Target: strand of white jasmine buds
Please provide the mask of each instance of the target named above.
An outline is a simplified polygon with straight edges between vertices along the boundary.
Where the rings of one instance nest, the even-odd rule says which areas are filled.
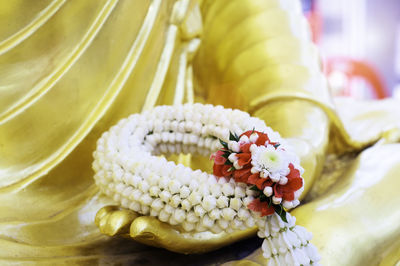
[[[321,259],[315,247],[310,242],[312,235],[304,228],[295,224],[296,218],[287,213],[287,223],[283,222],[279,215],[275,214],[266,217],[267,221],[257,220],[257,223],[259,230],[257,234],[260,238],[264,238],[262,246],[263,256],[268,259],[268,266],[281,265],[291,265],[295,266],[306,265],[319,265],[318,261]]]
[[[259,220],[260,233],[263,229],[265,237],[270,236],[265,233],[266,224],[273,216],[268,216],[267,220],[248,210],[247,206],[252,200],[255,192],[249,189],[245,183],[235,183],[232,178],[229,182],[224,178],[217,178],[213,175],[177,164],[155,155],[169,153],[187,153],[208,155],[213,151],[221,148],[218,138],[228,142],[230,131],[239,135],[249,128],[267,133],[273,141],[283,143],[282,139],[259,119],[251,117],[246,113],[238,110],[226,109],[220,106],[195,104],[179,106],[160,106],[139,115],[134,115],[122,120],[102,136],[98,141],[94,157],[95,180],[101,191],[111,197],[123,207],[130,209],[141,214],[153,216],[172,225],[179,225],[186,231],[210,231],[215,233],[226,232],[253,227]],[[279,251],[275,254],[272,249],[271,254],[278,258],[277,254],[287,254]]]

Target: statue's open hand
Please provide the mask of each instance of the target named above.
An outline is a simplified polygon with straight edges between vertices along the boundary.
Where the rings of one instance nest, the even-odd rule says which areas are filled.
[[[162,222],[153,217],[147,216],[142,216],[130,210],[117,206],[105,206],[98,211],[95,218],[95,222],[102,233],[111,236],[122,236],[129,237],[141,243],[157,247],[161,247],[174,252],[189,254],[187,253],[201,253],[210,251],[230,244],[253,234],[257,231],[255,227],[244,231],[235,231],[229,234],[223,233],[215,234],[211,232],[197,232],[187,233],[182,231],[178,228]]]

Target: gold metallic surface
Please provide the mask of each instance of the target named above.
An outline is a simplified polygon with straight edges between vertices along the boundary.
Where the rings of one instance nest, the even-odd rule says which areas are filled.
[[[78,265],[163,262],[165,258],[176,258],[176,264],[188,259],[139,244],[132,240],[182,253],[195,253],[213,250],[254,234],[255,229],[227,235],[206,233],[186,234],[151,217],[142,217],[113,205],[113,201],[99,194],[93,182],[91,166],[95,143],[101,133],[122,118],[158,104],[175,104],[196,101],[240,108],[263,119],[295,147],[305,169],[305,197],[312,185],[327,189],[325,196],[307,198],[310,202],[294,211],[298,221],[315,235],[313,243],[321,250],[324,265],[362,265],[367,259],[376,264],[388,265],[399,260],[399,194],[395,191],[400,185],[396,172],[400,172],[398,145],[390,144],[399,140],[399,105],[394,101],[359,103],[340,99],[334,104],[330,98],[325,79],[321,72],[318,52],[310,40],[308,26],[297,1],[271,0],[206,0],[202,1],[144,0],[52,0],[0,1],[0,264]],[[349,163],[352,168],[331,185],[323,168],[328,150],[339,155],[349,151],[357,153],[378,140],[380,146],[362,152],[358,159]],[[208,159],[177,155],[176,160],[200,169],[211,169]],[[228,255],[217,258],[219,262],[234,258]],[[257,253],[248,260],[257,261]],[[251,265],[243,261],[238,265]]]

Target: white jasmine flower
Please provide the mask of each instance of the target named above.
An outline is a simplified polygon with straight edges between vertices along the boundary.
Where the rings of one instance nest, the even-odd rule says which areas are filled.
[[[234,168],[238,170],[243,168],[243,166],[240,166],[238,162],[240,162],[238,160],[233,163]]]
[[[293,208],[293,203],[291,201],[287,201],[285,199],[282,203],[283,207],[287,209],[289,209]]]
[[[198,193],[200,193],[203,197],[204,195],[204,197],[209,195],[210,193],[210,191],[207,183],[205,183],[201,185],[198,189]]]
[[[273,190],[272,187],[266,186],[263,191],[264,194],[268,197],[269,197],[273,194]]]
[[[218,180],[218,184],[222,185],[228,182],[227,181],[225,178],[219,178]]]
[[[278,198],[274,196],[272,198],[272,202],[275,204],[280,204],[282,200],[282,198]]]
[[[249,217],[243,221],[245,222],[245,223],[247,227],[253,227],[255,226],[255,222],[253,218],[254,217]]]
[[[207,215],[204,215],[200,222],[202,225],[203,226],[207,228],[211,228],[213,226],[214,222],[214,220],[210,219],[211,218]]]
[[[162,177],[164,178],[160,178],[159,181],[159,186],[162,190],[163,189],[167,188],[170,181],[171,181],[170,178],[166,177]]]
[[[212,185],[210,188],[211,193],[215,198],[219,198],[217,197],[221,196],[222,193],[221,188],[218,184],[214,184],[216,185]]]
[[[294,192],[294,195],[295,199],[298,199],[304,190],[304,184],[300,189]]]
[[[240,186],[236,186],[235,189],[235,197],[240,198],[242,198],[246,196],[246,187]]]
[[[174,219],[179,223],[182,223],[184,220],[186,216],[185,211],[181,209],[176,209],[173,214]]]
[[[238,210],[238,217],[242,220],[248,220],[246,219],[250,218],[250,213],[247,209],[243,208],[240,208],[239,212]]]
[[[190,183],[189,187],[191,191],[192,191],[196,190],[199,186],[199,184],[194,178]]]
[[[245,135],[244,135],[242,136],[241,136],[239,140],[239,144],[245,144],[250,143],[250,142],[249,138]]]
[[[190,194],[191,191],[190,190],[187,186],[182,186],[180,189],[180,197],[183,199],[187,198]]]
[[[236,153],[232,153],[228,156],[228,160],[233,163],[238,160],[238,156],[237,158]]]
[[[231,227],[234,229],[241,229],[243,224],[243,222],[239,220],[235,219],[233,219],[230,223]]]
[[[169,182],[168,186],[170,193],[174,194],[179,192],[180,188],[181,188],[181,184],[178,180],[174,179]]]
[[[190,200],[184,199],[181,203],[182,209],[187,210],[187,211],[191,209],[192,205],[189,201]]]
[[[174,212],[175,208],[170,205],[165,205],[164,207],[164,211],[170,214],[172,214]]]
[[[171,201],[170,199],[170,204],[175,208],[177,208],[178,207],[182,200],[179,195],[175,194],[177,195],[172,196]]]
[[[242,205],[242,201],[240,199],[236,198],[231,198],[230,201],[230,208],[234,209],[234,210],[238,211]]]
[[[158,217],[160,220],[160,221],[165,222],[167,222],[169,220],[170,214],[163,210],[161,210]]]
[[[217,204],[218,208],[222,208],[220,209],[227,207],[228,207],[229,199],[225,196],[220,196],[217,200]]]
[[[195,224],[185,221],[183,221],[182,226],[184,229],[184,230],[189,232],[194,230],[195,228]]]
[[[170,198],[171,198],[171,193],[165,190],[161,192],[160,195],[160,199],[166,203],[168,203]]]
[[[249,138],[249,141],[253,143],[255,143],[257,141],[258,137],[259,137],[257,133],[252,133]]]
[[[234,141],[229,141],[228,144],[228,148],[236,153],[240,151],[240,146],[238,142]]]
[[[208,228],[203,226],[201,223],[197,223],[195,229],[197,232],[203,232],[208,230]]]
[[[250,147],[250,151],[252,154],[254,150],[257,149],[258,146],[256,144],[252,144]]]
[[[154,209],[150,208],[150,216],[157,217],[159,214],[159,212]]]
[[[188,198],[189,202],[193,205],[196,205],[200,203],[201,202],[201,198],[202,198],[200,194],[198,192],[194,191],[193,191]]]
[[[220,218],[221,216],[221,210],[220,210],[216,208],[212,210],[209,213],[209,217],[214,220],[216,220]]]
[[[189,211],[186,216],[186,220],[191,223],[195,223],[199,221],[199,217],[193,212],[195,211]]]
[[[224,219],[221,219],[217,221],[217,223],[222,229],[226,229],[229,225],[229,222],[228,221]]]
[[[206,212],[202,206],[198,205],[194,207],[194,213],[199,217],[203,217],[203,216]]]
[[[136,212],[139,212],[141,208],[141,207],[140,203],[136,201],[132,202],[129,206],[130,209]]]
[[[245,206],[249,205],[254,199],[253,194],[254,191],[252,190],[248,190],[250,191],[245,193],[248,195],[248,196],[243,199],[243,202]]]
[[[222,186],[222,191],[225,196],[229,196],[234,195],[234,187],[231,183],[227,183]]]
[[[134,189],[129,198],[133,200],[137,200],[136,201],[140,199],[140,198],[143,193],[138,189]]]
[[[164,204],[161,199],[158,198],[154,200],[151,204],[151,208],[157,211],[159,211],[164,208]]]
[[[222,211],[222,216],[225,220],[230,221],[233,219],[236,214],[236,213],[233,209],[229,208],[224,208]]]
[[[158,196],[160,192],[160,188],[157,186],[152,186],[151,188],[150,186],[149,193],[150,195],[154,197],[158,197]]]
[[[221,233],[223,231],[218,225],[214,224],[210,229],[212,233],[213,232],[215,234]]]
[[[283,185],[287,184],[288,180],[287,177],[283,176],[282,175],[279,181],[279,184],[282,185]]]
[[[253,174],[258,173],[258,171],[256,167],[252,167],[251,170],[252,175]]]
[[[145,205],[149,205],[151,204],[153,200],[151,196],[149,194],[145,193],[145,195],[144,193],[140,199],[140,203],[141,203]]]
[[[204,209],[208,212],[215,208],[216,204],[216,200],[214,196],[207,196],[203,198],[201,205]]]

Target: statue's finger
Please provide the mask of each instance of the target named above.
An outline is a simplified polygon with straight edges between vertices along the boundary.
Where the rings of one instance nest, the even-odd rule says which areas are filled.
[[[120,207],[112,205],[110,205],[102,208],[96,213],[95,220],[95,224],[98,226],[100,226],[101,220],[107,215],[114,211],[119,209]]]
[[[129,232],[129,228],[131,224],[138,216],[135,212],[128,210],[117,210],[113,212],[107,217],[107,221],[104,225],[104,233],[110,236],[114,236],[120,234],[128,234]]]
[[[202,253],[217,249],[223,246],[225,246],[255,233],[257,229],[253,228],[241,231],[235,231],[229,234],[223,233],[215,234],[210,232],[190,233],[184,233],[179,231],[179,229],[168,224],[162,222],[153,217],[141,216],[134,220],[130,228],[130,236],[135,240],[142,243],[153,246],[165,248],[171,251],[185,254],[192,253]]]

